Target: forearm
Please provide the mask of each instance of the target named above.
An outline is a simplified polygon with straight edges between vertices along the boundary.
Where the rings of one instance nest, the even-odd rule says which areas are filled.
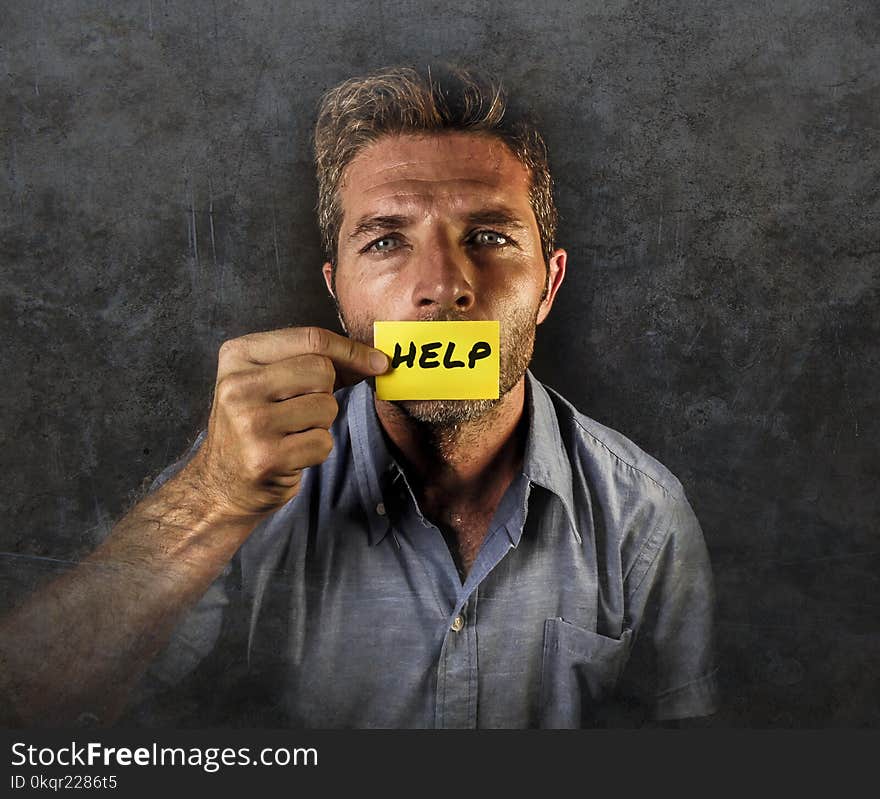
[[[338,365],[354,380],[383,373],[390,366],[386,354],[320,328],[294,328],[248,335],[226,341],[220,349],[213,402],[204,440],[186,467],[126,515],[97,550],[72,571],[43,588],[0,623],[0,722],[27,724],[66,724],[88,713],[109,724],[124,710],[126,699],[152,659],[163,648],[180,617],[208,588],[260,520],[294,498],[304,469],[325,462],[334,444],[329,430],[339,408],[333,395]]]
[[[117,524],[103,544],[73,570],[43,587],[0,623],[0,711],[12,715],[7,724],[67,724],[86,713],[97,717],[100,723],[110,723],[123,711],[126,699],[153,657],[163,648],[181,614],[201,597],[259,520],[253,517],[243,520],[220,516],[213,501],[202,494],[185,470],[137,505]]]

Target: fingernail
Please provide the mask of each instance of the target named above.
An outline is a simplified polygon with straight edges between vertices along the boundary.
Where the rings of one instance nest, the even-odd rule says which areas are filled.
[[[370,355],[369,361],[373,370],[378,373],[384,373],[387,369],[389,365],[389,361],[386,355],[378,350],[374,350]]]

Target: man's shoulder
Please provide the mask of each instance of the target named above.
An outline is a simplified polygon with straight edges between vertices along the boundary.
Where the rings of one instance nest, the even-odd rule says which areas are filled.
[[[558,392],[542,383],[555,409],[561,437],[569,458],[578,462],[583,469],[594,475],[599,474],[606,479],[633,484],[639,484],[652,493],[659,492],[673,502],[684,499],[684,491],[681,482],[668,468],[622,433],[597,421],[582,412]]]

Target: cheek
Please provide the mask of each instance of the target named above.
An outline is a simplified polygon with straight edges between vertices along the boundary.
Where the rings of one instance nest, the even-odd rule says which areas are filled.
[[[539,273],[533,267],[521,271],[512,277],[509,273],[501,278],[502,293],[506,304],[517,307],[536,307],[540,302],[546,286],[544,269]]]
[[[336,277],[336,293],[338,301],[344,308],[352,308],[358,305],[358,298],[365,296],[365,288],[363,279],[354,271],[348,267],[340,264],[337,268]]]
[[[372,343],[372,321],[394,318],[388,315],[386,293],[379,290],[369,281],[355,279],[337,274],[336,294],[338,305],[350,336],[365,343]]]
[[[398,277],[392,274],[384,274],[372,276],[350,272],[344,274],[340,268],[337,274],[336,292],[339,303],[348,317],[354,317],[374,319],[393,319],[394,309],[399,307],[402,298],[406,296],[406,287]]]

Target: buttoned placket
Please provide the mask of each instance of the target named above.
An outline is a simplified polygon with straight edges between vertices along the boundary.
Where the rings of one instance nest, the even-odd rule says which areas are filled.
[[[447,621],[447,628],[438,660],[435,714],[435,727],[440,728],[476,728],[478,724],[478,642],[477,638],[478,618],[479,586],[492,570],[514,546],[521,532],[530,488],[529,482],[521,475],[509,488],[496,513],[496,518],[503,521],[499,524],[494,520],[464,584],[459,589]],[[453,569],[455,564],[438,528],[431,526],[441,540]]]
[[[437,677],[434,720],[436,728],[476,728],[478,724],[478,608],[479,586],[506,554],[518,544],[524,527],[529,495],[533,482],[527,474],[521,474],[512,482],[497,509],[475,562],[463,585],[448,546],[440,530],[423,516],[405,475],[384,447],[376,420],[366,394],[351,425],[352,437],[364,468],[358,475],[365,506],[370,509],[371,540],[376,544],[389,532],[399,548],[398,536],[404,536],[420,558],[431,583],[439,614]]]

